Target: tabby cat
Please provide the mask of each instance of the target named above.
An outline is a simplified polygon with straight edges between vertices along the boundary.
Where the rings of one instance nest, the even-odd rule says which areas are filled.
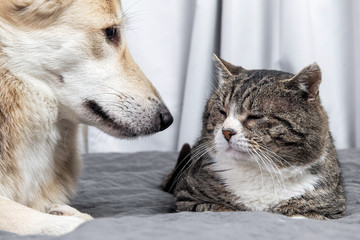
[[[318,92],[321,80],[321,71],[316,62],[308,66],[295,75],[290,73],[272,70],[245,70],[214,56],[215,65],[219,74],[220,85],[212,94],[207,103],[203,116],[203,125],[201,136],[192,148],[186,145],[181,152],[177,166],[164,182],[165,190],[174,194],[178,211],[264,211],[292,216],[320,219],[333,219],[342,217],[345,213],[346,200],[344,194],[340,169],[336,152],[328,125],[327,115],[321,105]]]

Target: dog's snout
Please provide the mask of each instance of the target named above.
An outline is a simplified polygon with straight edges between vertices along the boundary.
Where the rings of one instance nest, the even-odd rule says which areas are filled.
[[[169,127],[173,122],[173,117],[169,111],[165,111],[160,113],[160,131],[162,131]]]

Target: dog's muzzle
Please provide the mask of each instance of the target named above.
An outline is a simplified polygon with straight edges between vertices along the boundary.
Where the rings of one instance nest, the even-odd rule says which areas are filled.
[[[96,116],[96,122],[102,125],[93,124],[94,126],[101,127],[101,129],[110,134],[114,136],[121,137],[135,137],[143,135],[147,135],[161,131],[167,129],[173,122],[173,117],[165,105],[158,106],[157,110],[157,114],[153,115],[154,116],[144,114],[144,116],[139,115],[139,112],[144,112],[139,109],[132,114],[128,115],[123,118],[119,117],[117,118],[108,111],[106,110],[94,100],[87,99],[84,103],[85,106],[93,116]],[[109,127],[108,132],[105,126]]]

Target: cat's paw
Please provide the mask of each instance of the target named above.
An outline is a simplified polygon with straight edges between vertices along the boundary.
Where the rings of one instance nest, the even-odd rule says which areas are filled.
[[[71,216],[76,217],[82,219],[86,221],[94,219],[88,214],[84,213],[82,213],[74,208],[67,205],[53,204],[55,205],[51,205],[47,210],[47,213],[52,215]]]
[[[292,217],[290,218],[297,219],[308,219],[308,218],[302,215],[293,215],[289,217]]]
[[[323,220],[327,220],[329,219],[319,214],[309,213],[311,214],[307,213],[306,213],[303,215],[298,214],[290,216],[291,218],[296,219],[308,219]]]

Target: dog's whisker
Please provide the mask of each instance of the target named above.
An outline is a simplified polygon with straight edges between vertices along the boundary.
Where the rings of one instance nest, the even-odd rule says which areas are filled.
[[[108,86],[104,84],[101,85],[103,86],[113,90],[119,94],[125,97],[127,97],[133,100],[135,100],[134,96],[135,97],[142,99],[140,98],[142,97],[137,96],[135,93],[131,95],[120,91],[112,87]]]

